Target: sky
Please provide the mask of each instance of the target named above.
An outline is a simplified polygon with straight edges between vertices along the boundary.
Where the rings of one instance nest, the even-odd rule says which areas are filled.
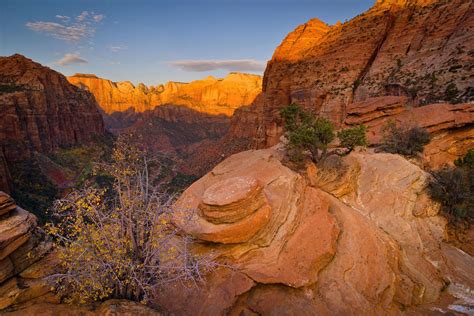
[[[212,76],[223,77],[230,71],[263,74],[266,62],[270,59],[275,49],[289,32],[310,19],[316,17],[330,25],[348,20],[371,7],[375,0],[191,0],[127,0],[0,0],[0,56],[6,56],[19,53],[66,75],[77,73],[90,73],[114,81],[130,81],[135,84],[142,82],[148,85],[155,85],[169,81],[179,81],[186,82]]]

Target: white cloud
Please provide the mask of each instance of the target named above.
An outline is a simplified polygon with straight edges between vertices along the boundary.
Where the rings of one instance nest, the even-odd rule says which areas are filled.
[[[78,22],[82,22],[83,21],[89,16],[89,12],[87,11],[83,11],[80,15],[76,17],[76,19]]]
[[[95,29],[87,26],[78,24],[69,26],[53,22],[46,22],[40,21],[38,22],[29,22],[25,25],[31,30],[51,36],[58,39],[73,42],[77,42],[83,38],[94,35]]]
[[[127,49],[129,47],[122,45],[112,45],[108,47],[111,52],[119,52],[119,51]]]
[[[69,23],[71,20],[69,16],[60,15],[56,15],[56,18],[60,20],[60,23],[48,21],[27,22],[26,25],[31,30],[62,40],[70,42],[78,42],[85,38],[93,36],[96,30],[94,23],[100,22],[105,16],[101,14],[91,14],[87,11],[83,11],[80,15],[76,17],[74,23]]]
[[[168,63],[171,65],[180,68],[186,71],[201,72],[213,70],[222,69],[230,71],[263,71],[265,68],[265,63],[258,61],[250,59],[242,59],[238,60],[182,60],[172,61]]]
[[[91,18],[97,23],[101,21],[106,17],[102,14],[97,14],[99,15],[95,15]]]
[[[66,23],[70,21],[70,17],[69,16],[57,15],[56,14],[56,18],[57,18],[62,21]]]
[[[76,65],[84,64],[88,63],[87,60],[83,59],[79,54],[73,53],[67,53],[60,59],[54,62],[57,64],[61,66]]]

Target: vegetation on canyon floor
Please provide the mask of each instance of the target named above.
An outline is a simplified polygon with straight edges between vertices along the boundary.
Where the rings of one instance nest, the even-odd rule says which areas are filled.
[[[74,190],[64,198],[56,201],[53,208],[56,224],[48,223],[47,230],[56,241],[63,270],[49,278],[56,290],[72,302],[84,303],[111,298],[128,299],[150,304],[156,291],[167,282],[178,280],[185,282],[194,282],[217,265],[214,261],[193,255],[190,250],[191,237],[179,236],[180,231],[170,223],[170,215],[174,210],[172,196],[164,194],[150,182],[150,178],[152,161],[143,150],[126,142],[123,137],[119,137],[112,155],[112,163],[101,166],[105,173],[113,177],[112,186],[108,189],[93,184]]]
[[[43,224],[51,220],[51,216],[46,210],[51,207],[54,201],[59,198],[69,190],[73,188],[78,188],[90,182],[94,182],[98,181],[102,183],[104,179],[104,175],[92,175],[93,163],[110,161],[110,158],[114,140],[110,135],[102,136],[97,136],[91,143],[78,146],[66,147],[62,147],[49,154],[35,153],[28,159],[19,162],[12,165],[12,195],[15,200],[20,201],[22,206],[36,215]]]

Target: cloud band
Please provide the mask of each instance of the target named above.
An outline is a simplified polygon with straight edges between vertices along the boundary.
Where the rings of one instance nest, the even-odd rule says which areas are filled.
[[[259,72],[265,70],[265,63],[258,61],[250,59],[240,59],[238,60],[178,60],[169,62],[170,65],[176,67],[180,68],[186,71],[197,72],[202,72],[221,69],[229,71],[250,71]]]

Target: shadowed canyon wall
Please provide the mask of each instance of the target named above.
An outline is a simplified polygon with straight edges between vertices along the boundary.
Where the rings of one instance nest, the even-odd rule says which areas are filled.
[[[96,102],[92,94],[76,87],[68,82],[64,76],[21,55],[17,54],[9,57],[0,57],[0,176],[0,180],[7,177],[6,162],[11,163],[30,158],[33,152],[47,153],[64,146],[73,146],[91,141],[95,135],[103,135],[105,131],[104,124]],[[4,185],[0,189],[8,190]]]

